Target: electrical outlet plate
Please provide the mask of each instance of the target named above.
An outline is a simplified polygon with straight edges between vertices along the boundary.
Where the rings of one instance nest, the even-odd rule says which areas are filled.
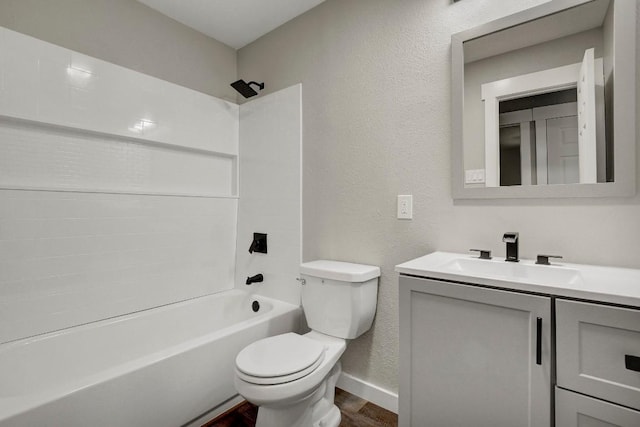
[[[412,195],[397,195],[397,219],[412,219]]]
[[[475,169],[473,170],[465,170],[465,184],[472,184],[485,183],[485,170],[483,169]]]

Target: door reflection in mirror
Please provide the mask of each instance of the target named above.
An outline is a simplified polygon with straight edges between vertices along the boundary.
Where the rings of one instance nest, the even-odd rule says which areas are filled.
[[[612,163],[606,154],[612,152],[607,146],[605,127],[605,105],[603,62],[601,58],[594,58],[594,48],[585,50],[583,62],[486,83],[481,85],[485,124],[485,163],[487,167],[487,186],[588,183],[605,182],[612,173],[606,167]]]
[[[579,182],[579,159],[577,105],[577,88],[558,91],[500,102],[499,108],[500,138],[500,186],[521,185],[535,185],[540,181],[549,184],[570,184]],[[537,157],[537,145],[547,144],[540,149],[546,152],[546,156]],[[536,129],[544,133],[537,138]]]

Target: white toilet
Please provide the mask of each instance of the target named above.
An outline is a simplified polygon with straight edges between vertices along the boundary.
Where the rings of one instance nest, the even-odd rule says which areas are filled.
[[[307,322],[312,331],[304,335],[289,333],[266,338],[255,342],[244,348],[237,356],[235,384],[238,392],[247,400],[259,406],[256,427],[337,427],[341,421],[340,413],[334,402],[335,385],[341,371],[339,360],[346,347],[347,339],[357,338],[371,327],[376,308],[379,267],[335,261],[319,260],[300,265],[302,281],[302,304]]]

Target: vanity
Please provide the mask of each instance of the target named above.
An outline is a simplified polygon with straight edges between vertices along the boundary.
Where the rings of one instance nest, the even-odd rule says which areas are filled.
[[[399,425],[405,427],[640,427],[640,270],[559,263],[540,265],[531,261],[505,262],[504,258],[489,258],[488,251],[480,251],[480,256],[436,252],[396,266],[399,275],[400,367],[399,368]],[[453,203],[494,204],[499,199],[571,199],[577,205],[581,198],[628,197],[636,194],[636,0],[556,0],[451,35],[451,177]],[[518,241],[516,232],[502,238],[507,244]],[[517,251],[507,252],[510,261],[518,261]]]
[[[396,266],[399,277],[400,353],[399,426],[550,427],[640,426],[640,270],[572,264],[537,265],[534,261],[505,262],[504,258],[481,259],[472,255],[436,252]]]

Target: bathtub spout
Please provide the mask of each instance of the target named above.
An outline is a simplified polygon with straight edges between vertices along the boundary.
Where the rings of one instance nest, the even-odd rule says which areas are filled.
[[[256,275],[249,277],[247,277],[246,281],[246,285],[249,285],[253,283],[259,282],[263,282],[264,279],[262,274],[256,274]]]

